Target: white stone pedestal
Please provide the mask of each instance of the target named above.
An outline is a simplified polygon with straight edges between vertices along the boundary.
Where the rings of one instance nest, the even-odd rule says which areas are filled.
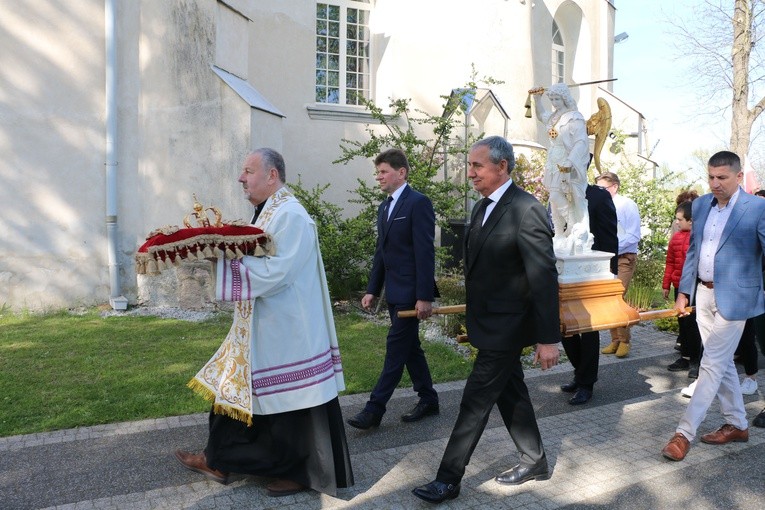
[[[584,253],[572,255],[563,255],[556,252],[556,265],[558,273],[558,280],[560,284],[564,284],[600,280],[605,280],[614,279],[615,275],[610,271],[610,260],[614,254],[600,251],[592,250]]]

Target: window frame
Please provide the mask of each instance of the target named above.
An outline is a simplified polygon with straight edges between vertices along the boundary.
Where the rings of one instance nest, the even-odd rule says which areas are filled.
[[[556,21],[554,19],[552,24],[551,45],[551,83],[565,83],[566,65],[566,60],[565,41],[562,33]],[[559,38],[560,42],[555,41]]]
[[[324,0],[316,2],[314,18],[315,26],[314,36],[315,46],[313,101],[315,105],[323,107],[364,108],[358,101],[348,103],[349,92],[355,90],[360,91],[363,98],[371,100],[373,92],[372,67],[373,43],[369,25],[369,21],[373,7],[373,0]],[[329,67],[330,57],[336,54],[329,51],[329,26],[325,30],[324,40],[327,42],[324,48],[320,48],[320,22],[318,9],[320,5],[325,5],[327,9],[334,6],[339,9],[338,53],[336,55],[338,59],[337,102],[331,102],[327,93],[330,87],[330,73],[335,71]],[[361,59],[357,56],[348,55],[348,9],[355,9],[366,12],[366,32],[367,55],[366,69],[361,72],[349,72],[348,58]],[[353,87],[349,82],[351,78],[350,73],[366,79],[366,88]],[[321,86],[325,89],[324,101],[319,100],[319,90]],[[322,70],[325,74],[324,82],[320,84],[318,76]],[[324,61],[324,67],[320,67],[322,56]],[[328,13],[325,21],[330,21]],[[364,40],[356,39],[363,44]]]

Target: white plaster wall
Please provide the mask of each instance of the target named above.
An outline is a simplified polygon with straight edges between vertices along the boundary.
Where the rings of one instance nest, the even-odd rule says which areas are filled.
[[[0,304],[33,310],[105,303],[110,295],[105,227],[104,130],[104,0],[40,0],[32,3],[0,2],[0,65],[0,199],[5,211],[0,216]],[[237,181],[242,160],[251,147],[253,110],[209,69],[214,62],[218,2],[210,0],[117,1],[118,69],[118,256],[123,294],[134,303],[139,295],[138,282],[133,268],[136,249],[152,229],[165,224],[179,224],[193,203],[193,192],[203,203],[219,205],[226,218],[249,218],[251,207],[243,198]],[[256,124],[261,131],[278,132],[279,126],[267,116],[267,122]]]
[[[103,25],[103,1],[84,0],[70,5],[59,2],[0,2],[0,131],[0,201],[3,211],[0,217],[0,304],[6,303],[19,308],[35,309],[74,304],[87,300],[96,292],[108,297],[105,243],[104,180],[103,175],[104,47],[103,30],[91,30]]]

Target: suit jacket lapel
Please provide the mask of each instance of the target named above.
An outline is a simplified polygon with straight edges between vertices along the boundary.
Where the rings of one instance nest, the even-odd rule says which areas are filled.
[[[693,233],[693,242],[696,246],[696,250],[700,255],[701,245],[704,232],[705,224],[711,210],[711,201],[714,197],[709,197],[707,198],[698,198],[700,205],[697,209],[693,211],[693,223],[692,227]]]
[[[394,206],[387,219],[383,216],[381,217],[383,238],[384,240],[386,238],[391,225],[393,220],[402,207],[406,198],[409,194],[410,190],[409,186],[405,184],[405,187]]]
[[[517,186],[513,183],[508,188],[502,196],[481,228],[478,234],[478,238],[473,242],[472,246],[468,251],[468,257],[466,271],[470,271],[483,245],[499,222],[502,217],[505,213],[517,190]],[[475,207],[471,216],[471,226],[476,216],[478,207]]]
[[[730,236],[733,230],[741,219],[748,207],[750,198],[742,189],[732,210],[721,235],[720,241],[717,250],[718,252]]]

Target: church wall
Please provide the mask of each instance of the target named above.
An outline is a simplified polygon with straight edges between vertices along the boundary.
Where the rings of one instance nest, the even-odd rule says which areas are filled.
[[[191,207],[194,192],[203,203],[218,205],[227,218],[246,218],[251,210],[236,181],[243,156],[253,147],[271,146],[284,153],[290,182],[300,177],[306,187],[331,183],[324,197],[355,213],[348,201],[359,177],[372,184],[372,162],[357,160],[345,166],[331,163],[341,155],[341,139],[364,140],[366,122],[314,118],[315,0],[118,0],[118,260],[123,294],[134,304],[147,295],[133,268],[133,254],[147,232],[159,226],[179,223]],[[0,195],[5,211],[0,217],[0,307],[39,309],[106,303],[110,293],[105,220],[104,125],[104,1],[98,0],[0,3],[0,65]],[[609,76],[612,61],[613,9],[607,1],[568,0],[447,2],[436,0],[376,0],[372,16],[373,96],[379,105],[387,105],[389,98],[412,98],[412,107],[440,114],[445,96],[471,79],[471,63],[478,73],[504,82],[490,86],[510,116],[508,139],[530,145],[546,142],[535,119],[524,119],[526,92],[531,86],[550,84],[550,26],[554,15],[564,23],[573,16],[585,27],[572,36],[583,55],[577,55],[570,78],[577,80]],[[210,69],[213,64],[238,76],[256,88],[284,117],[252,108]],[[582,111],[594,103],[594,92],[579,99]]]

